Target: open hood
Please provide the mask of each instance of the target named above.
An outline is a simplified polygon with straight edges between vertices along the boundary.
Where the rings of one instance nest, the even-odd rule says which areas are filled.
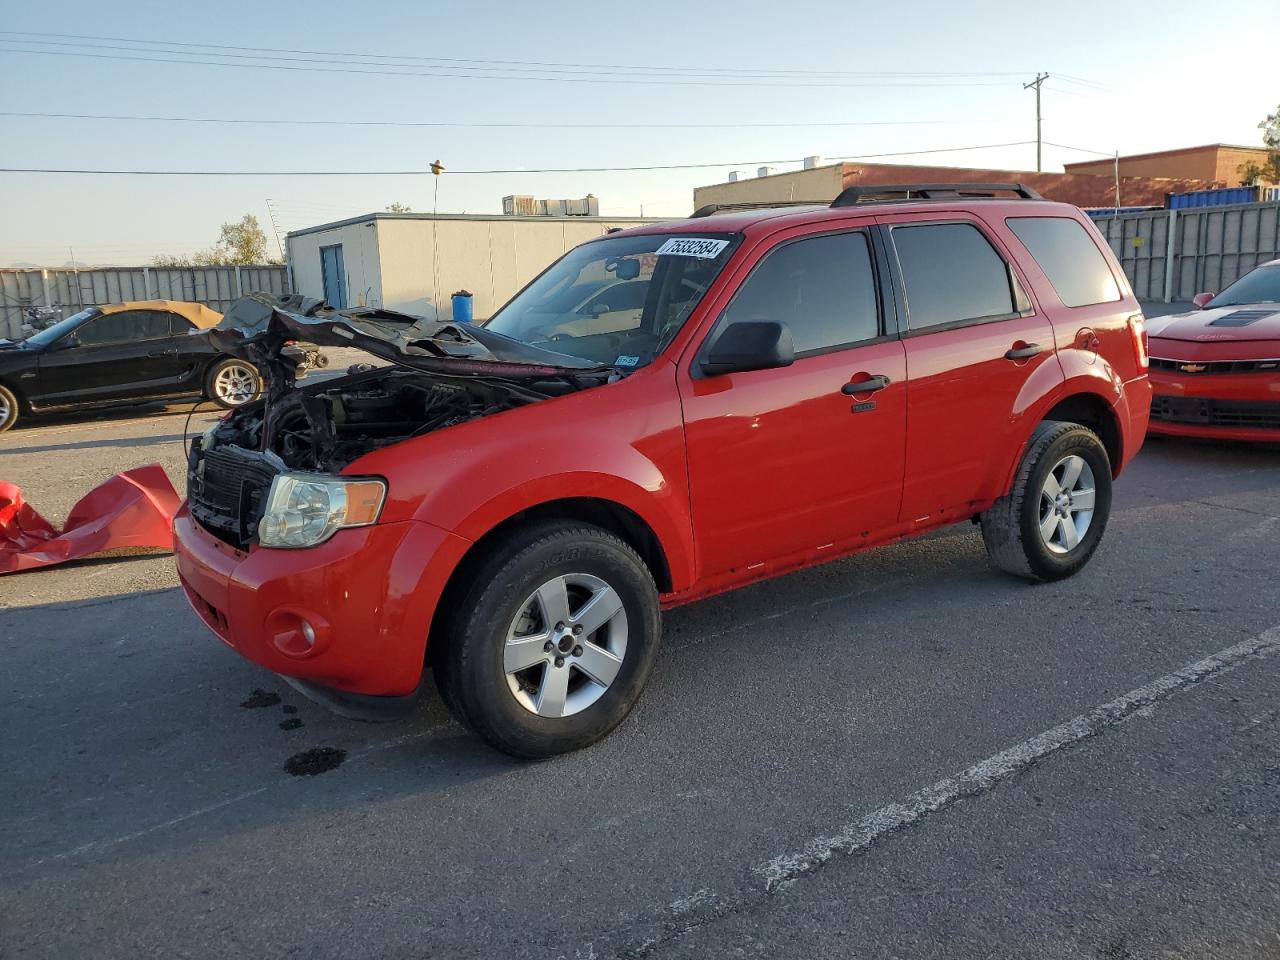
[[[218,349],[256,364],[268,381],[268,395],[277,395],[291,388],[296,378],[296,363],[281,352],[288,341],[299,340],[326,346],[351,346],[402,366],[426,372],[496,376],[514,379],[538,378],[608,371],[608,366],[542,349],[472,325],[440,322],[380,308],[333,310],[322,301],[297,295],[284,297],[256,294],[236,300],[208,335]]]

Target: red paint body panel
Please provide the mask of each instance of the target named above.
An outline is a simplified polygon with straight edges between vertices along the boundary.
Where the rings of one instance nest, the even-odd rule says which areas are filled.
[[[1154,396],[1180,398],[1210,398],[1220,400],[1280,404],[1280,372],[1196,373],[1154,368],[1150,373]],[[1280,360],[1280,340],[1253,339],[1242,341],[1194,341],[1151,338],[1151,356],[1174,361],[1184,361],[1191,366],[1227,361]],[[1280,428],[1191,424],[1152,419],[1149,428],[1151,434],[1207,439],[1268,442],[1280,442]]]
[[[1101,399],[1115,422],[1121,448],[1116,473],[1136,454],[1145,431],[1150,390],[1134,351],[1128,319],[1140,311],[1113,257],[1081,212],[1064,204],[992,201],[753,211],[637,228],[628,233],[742,233],[742,242],[690,317],[657,361],[616,382],[528,405],[382,448],[350,464],[344,473],[385,477],[389,495],[377,526],[343,531],[316,549],[235,551],[204,533],[184,510],[175,523],[180,573],[192,604],[208,625],[241,653],[271,670],[359,693],[402,694],[414,688],[421,673],[427,633],[442,589],[470,545],[523,510],[567,497],[606,500],[632,511],[654,533],[671,571],[672,589],[661,598],[665,608],[965,519],[1004,494],[1035,426],[1056,403],[1082,393]],[[880,339],[802,357],[786,367],[704,378],[695,367],[699,349],[751,268],[780,242],[812,234],[929,219],[966,219],[978,224],[1013,267],[1034,305],[1026,316],[903,337],[893,327]],[[1124,293],[1116,303],[1073,309],[1065,308],[1003,219],[1037,215],[1072,217],[1089,229]],[[324,622],[313,649],[304,649],[290,632],[298,614]],[[843,395],[842,386],[875,375],[887,377],[890,385],[874,394]],[[1007,349],[1039,342],[1045,351],[1025,361],[1007,360]],[[891,328],[896,314],[891,301],[884,306]]]
[[[167,550],[172,548],[171,523],[181,501],[160,464],[151,464],[121,473],[100,484],[74,505],[61,532],[23,501],[19,487],[0,480],[0,574],[31,570],[111,550],[148,547]]]
[[[402,695],[413,691],[421,677],[428,627],[441,590],[469,542],[423,522],[405,521],[340,531],[326,543],[308,550],[273,550],[258,548],[244,554],[218,541],[194,523],[184,505],[174,522],[177,565],[183,587],[196,613],[225,642],[243,656],[275,672],[353,692],[376,695]],[[316,642],[310,649],[300,639],[297,616],[305,616],[316,630]]]

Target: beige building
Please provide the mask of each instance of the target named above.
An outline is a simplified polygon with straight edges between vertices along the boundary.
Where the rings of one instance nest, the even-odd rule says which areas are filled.
[[[623,218],[391,213],[380,212],[291,232],[287,238],[287,254],[295,291],[343,307],[370,306],[383,307],[430,318],[451,316],[451,294],[464,289],[472,293],[475,319],[485,319],[553,261],[573,247],[610,230],[650,222],[654,219]]]

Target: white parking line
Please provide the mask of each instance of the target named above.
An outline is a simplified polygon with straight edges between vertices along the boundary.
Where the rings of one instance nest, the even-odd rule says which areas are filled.
[[[1036,762],[1060,750],[1094,736],[1186,688],[1226,672],[1249,659],[1270,655],[1280,649],[1280,625],[1142,686],[984,760],[959,773],[857,819],[832,834],[811,840],[801,851],[781,855],[757,867],[754,874],[761,879],[767,892],[777,891],[839,855],[858,853],[887,835],[907,827],[963,799],[984,793],[1001,781],[1015,775]]]

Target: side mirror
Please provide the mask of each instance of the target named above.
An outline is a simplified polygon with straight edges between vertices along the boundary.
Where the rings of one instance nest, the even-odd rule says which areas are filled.
[[[1215,294],[1207,292],[1203,292],[1195,295],[1192,299],[1193,306],[1197,309],[1204,309],[1210,301],[1214,298]]]
[[[703,373],[710,376],[790,366],[795,360],[793,337],[786,323],[771,321],[741,321],[732,323],[723,330],[699,365]]]

